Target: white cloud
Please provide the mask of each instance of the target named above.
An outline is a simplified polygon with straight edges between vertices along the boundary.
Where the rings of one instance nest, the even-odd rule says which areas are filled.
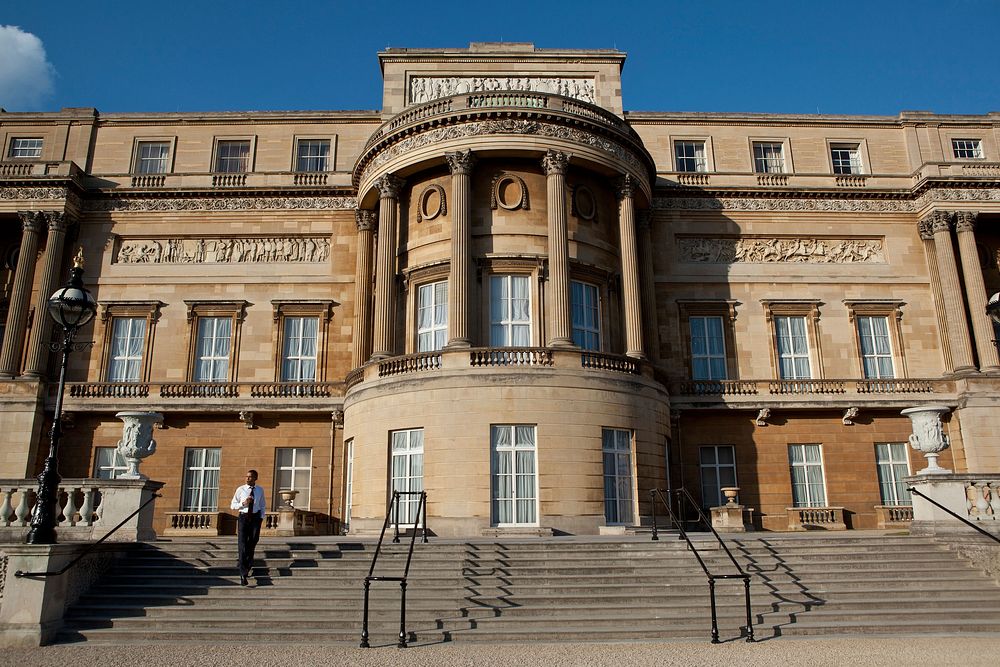
[[[54,69],[47,59],[43,43],[38,37],[15,26],[0,25],[0,76],[0,106],[10,111],[28,111],[39,110],[45,98],[53,92],[53,79]]]

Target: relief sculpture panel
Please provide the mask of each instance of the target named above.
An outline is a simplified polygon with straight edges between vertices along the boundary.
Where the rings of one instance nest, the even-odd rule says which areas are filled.
[[[856,239],[812,238],[764,238],[756,237],[724,238],[680,237],[677,242],[680,261],[691,263],[769,263],[773,262],[796,263],[885,263],[884,240],[876,238]]]
[[[317,263],[326,261],[330,253],[330,242],[328,238],[298,237],[269,237],[263,238],[179,239],[122,239],[114,260],[121,264],[208,264],[231,263]]]

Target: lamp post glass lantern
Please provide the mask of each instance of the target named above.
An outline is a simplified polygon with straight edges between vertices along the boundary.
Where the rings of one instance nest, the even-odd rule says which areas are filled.
[[[90,292],[83,285],[83,253],[81,248],[76,255],[69,282],[53,294],[48,301],[48,313],[63,330],[63,341],[50,344],[53,350],[62,352],[55,410],[50,435],[50,448],[41,473],[38,478],[37,500],[31,520],[31,527],[26,540],[28,544],[56,544],[55,528],[60,477],[58,473],[58,448],[62,432],[61,417],[69,354],[72,349],[81,349],[91,344],[75,344],[74,339],[79,329],[88,323],[95,316],[97,304]]]

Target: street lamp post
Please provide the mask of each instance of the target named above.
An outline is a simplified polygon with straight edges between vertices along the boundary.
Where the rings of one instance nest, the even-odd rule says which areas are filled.
[[[56,544],[56,516],[60,477],[58,471],[58,449],[62,431],[61,423],[63,399],[69,354],[72,349],[81,349],[89,344],[75,344],[74,339],[79,329],[90,321],[96,313],[97,304],[90,292],[83,285],[83,253],[81,248],[77,253],[69,282],[53,294],[48,301],[48,313],[63,329],[63,342],[51,344],[54,350],[61,350],[62,354],[54,417],[50,434],[50,449],[38,481],[37,499],[26,540],[27,544]]]
[[[1000,325],[1000,291],[991,296],[986,307],[986,312],[994,324],[994,331],[996,331],[996,325]],[[1000,341],[995,337],[992,342],[995,344],[1000,352]]]

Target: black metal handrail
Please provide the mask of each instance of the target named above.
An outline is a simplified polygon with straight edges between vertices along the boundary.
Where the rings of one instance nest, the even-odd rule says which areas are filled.
[[[700,520],[706,524],[739,574],[718,574],[711,571],[689,537],[682,522],[676,515],[667,499],[659,489],[651,489],[650,494],[652,513],[652,541],[659,541],[656,506],[658,500],[662,503],[668,514],[672,523],[677,527],[681,539],[685,540],[707,578],[709,586],[711,607],[711,643],[715,644],[720,643],[719,637],[715,586],[716,580],[740,579],[744,582],[746,625],[740,628],[741,636],[745,636],[747,642],[755,642],[754,635],[750,591],[750,575],[745,573],[728,548],[687,490],[682,487],[675,490],[679,511],[683,502],[689,503],[697,512]]]
[[[60,570],[56,571],[36,572],[26,572],[19,570],[15,571],[14,576],[19,578],[24,577],[40,577],[59,576],[63,574],[92,552],[96,546],[102,543],[135,516],[143,509],[162,494],[154,493],[150,498],[131,514],[98,540],[91,544]]]
[[[421,521],[422,542],[427,544],[426,491],[393,491],[392,496],[368,574],[364,580],[364,597],[363,620],[360,648],[369,648],[369,608],[370,588],[372,581],[392,581],[399,582],[401,595],[400,608],[400,627],[397,647],[407,648],[405,621],[407,579],[414,548],[418,527],[414,524],[404,570],[402,576],[374,576],[376,566],[390,518],[395,518],[393,543],[399,543],[399,505],[402,496],[419,496],[416,518]]]
[[[993,534],[980,527],[934,500],[913,487],[908,487],[907,491],[924,499],[970,527],[1000,544],[1000,537]]]

